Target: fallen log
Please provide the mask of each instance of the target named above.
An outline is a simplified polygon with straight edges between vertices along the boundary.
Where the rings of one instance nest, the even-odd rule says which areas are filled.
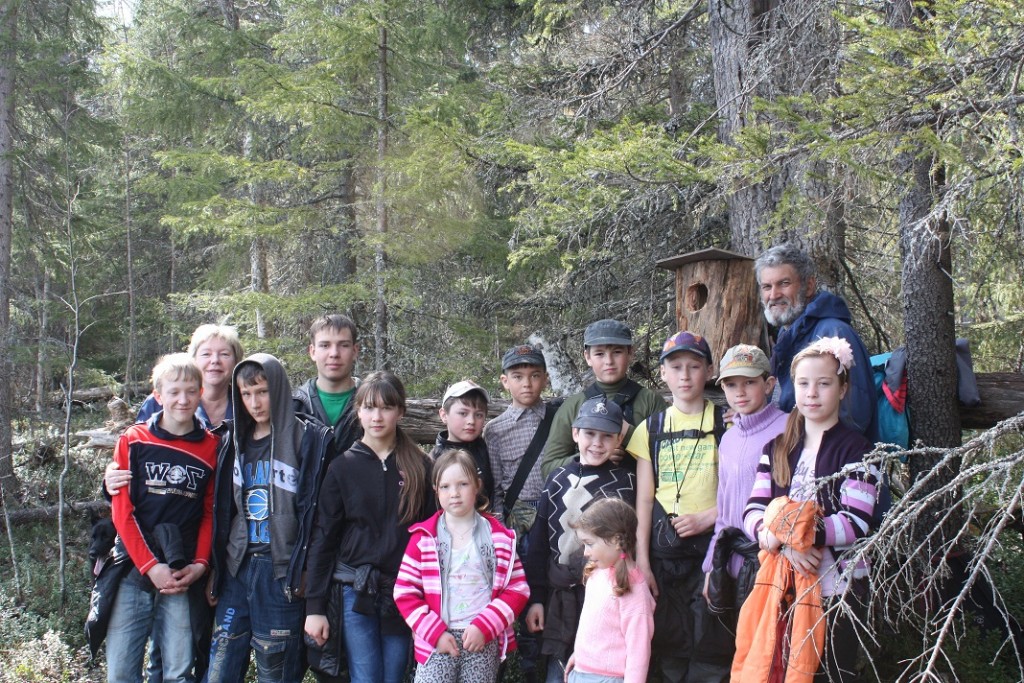
[[[961,423],[963,429],[988,429],[1005,420],[1024,412],[1024,373],[983,373],[977,375],[981,404],[973,407],[961,406]],[[400,425],[418,444],[433,444],[438,432],[444,428],[438,415],[441,401],[436,399],[408,399],[406,413]],[[498,398],[491,401],[488,411],[488,421],[504,411],[509,405],[510,400]],[[708,386],[704,395],[718,404],[725,405],[724,395],[719,387]],[[667,403],[672,401],[670,392],[661,391]]]
[[[399,425],[417,444],[433,446],[439,432],[443,430],[444,426],[439,417],[439,410],[441,406],[441,399],[408,399],[406,403],[406,410],[405,415]],[[497,398],[492,399],[488,407],[487,421],[499,416],[510,404],[510,400]]]
[[[57,519],[60,505],[52,505],[47,507],[8,509],[6,516],[12,525],[32,523]],[[69,503],[65,504],[65,514],[77,516],[109,514],[110,504],[106,501],[100,500]],[[4,517],[0,515],[0,523],[4,522]]]
[[[960,406],[961,429],[989,429],[1002,422],[1024,412],[1024,373],[982,373],[976,375],[981,401],[979,405],[974,407]],[[719,387],[707,387],[705,394],[711,400],[721,405],[725,404],[724,395]],[[666,400],[671,400],[670,395],[665,394]],[[913,411],[913,404],[908,408]]]
[[[85,430],[74,433],[73,438],[79,442],[85,441],[85,446],[89,448],[102,449],[114,449],[121,432],[114,433],[104,428]]]
[[[961,423],[963,429],[987,429],[1024,411],[1024,374],[1014,373],[986,373],[977,375],[981,404],[974,407],[961,407]],[[406,413],[399,425],[418,444],[432,446],[438,433],[444,428],[438,414],[441,403],[439,399],[407,399]],[[118,435],[103,429],[94,429],[76,432],[75,438],[88,441],[87,446],[100,449],[111,449],[115,446]],[[488,421],[502,413],[511,401],[501,398],[494,398],[488,408]],[[724,396],[719,388],[708,386],[706,396],[717,404],[725,405]],[[667,402],[672,400],[669,392],[661,392]]]
[[[976,375],[981,399],[980,405],[969,408],[961,405],[961,428],[966,429],[988,429],[1005,420],[1024,412],[1024,373],[983,373]]]
[[[106,386],[77,389],[72,393],[72,402],[82,404],[94,403],[101,401],[108,401],[112,398],[122,396],[125,390],[123,384],[115,387]],[[149,383],[138,382],[131,385],[128,389],[131,396],[144,396],[150,392]],[[51,406],[63,406],[67,395],[62,391],[51,391],[47,397]]]

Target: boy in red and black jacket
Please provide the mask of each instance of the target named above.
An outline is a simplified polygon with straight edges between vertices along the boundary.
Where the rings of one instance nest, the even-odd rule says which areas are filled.
[[[107,632],[108,681],[114,682],[139,680],[145,647],[151,632],[162,653],[164,683],[189,680],[195,648],[190,615],[189,590],[205,574],[208,569],[212,540],[213,476],[219,439],[202,427],[194,415],[201,395],[202,376],[198,367],[188,354],[173,354],[162,358],[153,370],[154,393],[164,408],[146,423],[133,425],[121,436],[114,453],[118,467],[133,473],[127,494],[112,497],[112,518],[118,534],[117,551],[127,556],[133,566],[118,587]]]

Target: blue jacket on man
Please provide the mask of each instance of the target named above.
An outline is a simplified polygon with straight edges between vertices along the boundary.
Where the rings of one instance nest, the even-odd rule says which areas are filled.
[[[779,396],[778,405],[783,410],[789,412],[793,410],[795,403],[794,389],[790,372],[791,363],[796,354],[817,339],[833,336],[845,338],[853,349],[854,365],[850,372],[850,387],[840,407],[840,417],[844,424],[862,434],[872,442],[877,441],[876,391],[869,353],[851,324],[852,317],[846,302],[841,298],[827,291],[819,291],[807,304],[801,315],[791,325],[780,330],[771,358],[773,374],[777,377]]]

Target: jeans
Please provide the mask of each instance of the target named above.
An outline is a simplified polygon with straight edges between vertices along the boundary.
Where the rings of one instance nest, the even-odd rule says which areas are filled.
[[[213,637],[211,644],[209,668],[204,681],[211,683],[241,683],[248,668],[250,648],[255,652],[259,683],[299,683],[303,677],[305,666],[305,651],[302,639],[304,624],[305,602],[300,599],[287,600],[284,590],[284,579],[275,579],[272,560],[268,555],[249,555],[244,559],[236,577],[225,575],[223,589],[216,607]]]
[[[584,672],[574,669],[570,673],[568,679],[568,683],[623,683],[624,678]]]
[[[343,590],[344,602],[344,636],[348,659],[351,683],[402,683],[406,674],[411,643],[411,634],[389,635],[382,633],[380,619],[377,615],[369,615],[358,613],[352,609],[356,599],[356,592],[347,584]]]
[[[157,592],[149,592],[130,578],[121,583],[116,597],[107,635],[108,682],[113,683],[141,683],[143,659],[147,641],[151,634],[162,654],[163,678],[164,683],[184,683],[189,680],[193,657],[193,643],[188,594],[162,595]]]
[[[163,683],[162,668],[163,670],[162,658],[159,647],[152,637],[149,642],[149,657],[146,672],[146,683]]]
[[[563,683],[565,675],[566,666],[566,662],[559,659],[552,654],[548,659],[545,683]]]

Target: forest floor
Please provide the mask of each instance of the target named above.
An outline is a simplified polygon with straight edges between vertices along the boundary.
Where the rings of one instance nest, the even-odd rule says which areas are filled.
[[[103,681],[107,677],[102,652],[97,663],[90,663],[83,630],[89,602],[92,578],[88,549],[92,521],[88,515],[72,513],[65,517],[65,565],[63,583],[60,576],[60,545],[56,520],[14,524],[10,534],[0,540],[0,683],[29,682]],[[11,509],[43,508],[57,504],[60,473],[64,467],[61,438],[54,425],[62,423],[61,415],[52,415],[49,421],[22,422],[18,425],[14,457],[19,488],[7,500]],[[960,636],[957,657],[949,666],[957,674],[947,680],[991,683],[1022,680],[1021,671],[999,634],[979,632],[968,619]],[[111,458],[111,451],[75,446],[70,449],[64,485],[65,501],[81,502],[99,500],[102,471]],[[1019,613],[1024,601],[1024,537],[1015,532],[1006,535],[999,571],[992,574],[1011,610]],[[886,633],[874,658],[879,681],[897,680],[901,666],[922,642],[920,634]],[[98,411],[75,416],[74,430],[99,428],[106,417]],[[502,681],[511,683],[523,680],[515,657],[511,658]],[[876,676],[866,674],[861,680],[876,680]],[[981,623],[975,614],[972,622]]]

